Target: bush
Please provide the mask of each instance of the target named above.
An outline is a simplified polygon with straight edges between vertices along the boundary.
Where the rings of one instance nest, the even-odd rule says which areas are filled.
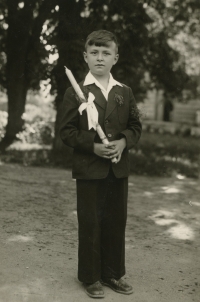
[[[182,174],[189,177],[198,177],[199,173],[199,160],[200,148],[199,139],[190,137],[185,138],[181,136],[173,136],[165,134],[143,132],[142,136],[140,141],[136,147],[130,151],[130,162],[131,172],[136,174],[166,176],[171,176],[174,172]]]
[[[5,127],[7,123],[7,120],[8,116],[7,112],[3,111],[0,111],[0,140],[1,140],[5,133]]]
[[[24,123],[23,130],[17,134],[17,139],[23,143],[38,144],[43,145],[51,145],[53,141],[54,135],[55,110],[52,109],[49,105],[38,107],[32,104],[26,104],[26,111],[23,115]],[[8,114],[4,111],[0,111],[0,141],[5,133],[5,127],[7,123]]]
[[[148,125],[144,124],[142,136],[138,144],[130,152],[130,167],[132,173],[142,175],[150,175],[169,176],[175,173],[179,173],[189,177],[198,177],[199,172],[198,168],[200,148],[199,138],[188,136],[183,137],[183,133],[177,132],[175,133],[174,129],[169,129],[171,134],[157,130],[151,127],[151,133]],[[36,107],[35,105],[29,104],[24,116],[25,122],[23,131],[18,134],[18,143],[13,144],[2,160],[6,162],[17,162],[26,165],[34,165],[53,164],[65,167],[70,167],[72,155],[72,151],[63,146],[63,152],[57,155],[52,158],[51,148],[54,136],[54,126],[55,112],[48,108],[44,109]],[[7,113],[0,110],[0,140],[3,136],[5,131],[5,126],[7,122]],[[184,128],[182,130],[186,131],[188,129]]]
[[[34,146],[33,145],[32,149],[8,149],[7,153],[2,155],[1,156],[1,160],[6,163],[15,163],[22,164],[25,166],[44,166],[48,165],[52,162],[51,159],[51,149],[38,148],[34,148]]]
[[[32,144],[36,143],[42,145],[51,145],[53,141],[54,135],[54,123],[43,121],[37,121],[31,124],[26,123],[24,126],[24,130],[18,134],[17,133],[17,138],[23,143],[27,143]]]

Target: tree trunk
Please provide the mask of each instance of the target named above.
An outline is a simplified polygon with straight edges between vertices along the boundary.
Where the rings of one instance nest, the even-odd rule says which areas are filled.
[[[27,90],[24,86],[23,83],[16,82],[13,80],[7,93],[8,97],[8,120],[6,128],[6,133],[4,137],[0,143],[0,150],[4,150],[15,140],[16,136],[16,134],[20,132],[22,130],[24,122],[23,121],[22,116],[25,110],[25,106]]]
[[[8,22],[9,26],[7,32],[7,39],[6,43],[7,49],[7,57],[6,76],[7,86],[8,108],[8,122],[6,128],[6,133],[4,137],[0,143],[0,149],[4,150],[13,142],[16,137],[17,133],[22,130],[23,124],[22,114],[24,113],[25,108],[25,104],[28,86],[26,74],[26,57],[29,39],[29,33],[31,28],[32,22],[32,9],[31,5],[25,6],[22,12],[19,13],[18,8],[18,1],[14,0],[8,0]]]
[[[63,98],[66,88],[70,86],[70,84],[64,71],[64,65],[71,69],[78,82],[82,77],[83,72],[84,74],[84,63],[82,58],[83,46],[83,33],[84,29],[83,25],[83,21],[80,15],[81,9],[85,6],[84,1],[77,2],[73,0],[66,1],[64,0],[59,0],[59,22],[57,30],[58,41],[57,44],[58,49],[59,57],[57,65],[54,70],[54,74],[57,85],[57,96],[55,100],[55,104],[57,112],[56,120],[55,125],[55,138],[53,144],[53,153],[54,159],[57,163],[61,163],[66,166],[70,166],[71,160],[72,149],[65,146],[62,142],[60,138],[59,131],[60,123],[62,116],[62,102]],[[82,45],[82,51],[80,52],[81,47],[80,44]],[[81,73],[81,66],[83,66]]]
[[[37,0],[24,1],[24,6],[21,10],[18,6],[19,0],[7,0],[8,14],[7,22],[9,26],[7,31],[6,48],[7,57],[6,74],[8,105],[8,122],[6,128],[6,133],[0,144],[0,150],[3,151],[15,140],[16,134],[22,130],[24,122],[22,116],[25,110],[25,105],[27,92],[30,87],[31,80],[36,76],[34,68],[38,63],[38,56],[35,48],[39,47],[39,40],[43,24],[51,15],[52,8],[56,6],[57,0],[46,0],[40,3],[38,10],[38,15],[34,17],[34,12],[39,4]]]

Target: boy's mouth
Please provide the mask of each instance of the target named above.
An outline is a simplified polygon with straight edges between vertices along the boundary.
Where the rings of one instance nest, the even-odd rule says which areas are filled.
[[[103,67],[105,65],[101,64],[96,64],[95,66],[99,67]]]

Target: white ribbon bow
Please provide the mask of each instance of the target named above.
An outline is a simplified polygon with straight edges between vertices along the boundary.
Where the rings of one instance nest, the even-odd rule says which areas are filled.
[[[94,128],[95,131],[98,121],[98,112],[94,103],[95,96],[90,92],[89,91],[88,100],[88,101],[81,104],[78,109],[81,116],[84,109],[85,110],[86,108],[88,120],[88,129]]]

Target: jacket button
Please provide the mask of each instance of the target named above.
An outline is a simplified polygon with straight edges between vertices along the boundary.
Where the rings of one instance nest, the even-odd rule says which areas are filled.
[[[108,134],[108,137],[112,137],[112,134]]]
[[[108,120],[105,120],[105,124],[108,124]]]

